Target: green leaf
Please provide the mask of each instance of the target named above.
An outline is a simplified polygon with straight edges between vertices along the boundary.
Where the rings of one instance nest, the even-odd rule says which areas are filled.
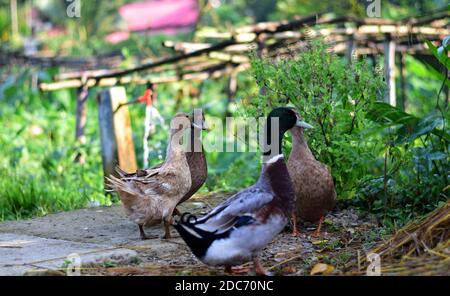
[[[450,61],[449,57],[443,54],[439,54],[436,46],[434,46],[434,44],[428,40],[425,40],[425,41],[429,48],[429,50],[444,66],[448,69],[450,69]]]
[[[399,109],[387,103],[383,102],[375,102],[370,110],[369,110],[367,115],[369,119],[377,123],[390,126],[400,124],[410,123],[418,120],[418,118]]]
[[[406,124],[398,130],[397,140],[396,138],[395,144],[402,144],[414,141],[416,139],[421,136],[422,136],[431,132],[437,128],[443,125],[443,119],[441,115],[433,111],[433,112],[422,118],[410,124]]]
[[[432,73],[436,78],[436,79],[440,81],[444,81],[448,88],[449,86],[450,88],[450,80],[445,77],[444,74],[438,71],[433,67],[427,63],[424,63],[428,71]]]

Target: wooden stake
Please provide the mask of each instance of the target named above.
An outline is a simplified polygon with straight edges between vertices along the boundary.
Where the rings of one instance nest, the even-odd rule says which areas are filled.
[[[88,87],[85,84],[85,86],[78,88],[77,91],[76,120],[76,124],[75,137],[77,142],[82,145],[86,144],[86,137],[84,132],[86,124],[87,116],[87,110],[86,103],[89,93]],[[80,153],[78,153],[74,161],[81,163],[85,163],[85,157]]]
[[[137,169],[136,157],[132,137],[131,123],[127,105],[120,105],[127,101],[124,87],[114,87],[107,90],[102,91],[98,98],[98,106],[99,122],[102,152],[102,156],[104,176],[115,175],[115,166],[118,164],[125,172],[135,172]]]
[[[265,36],[266,35],[262,34],[258,36],[257,41],[257,57],[259,58],[263,58],[264,55],[267,54],[267,48],[265,45]],[[262,86],[259,91],[260,95],[265,96],[267,92],[267,88],[264,86]],[[270,99],[269,101],[269,105],[271,105]]]
[[[152,104],[150,105],[146,104],[146,111],[144,123],[143,149],[143,166],[146,167],[149,165],[149,154],[150,152],[148,142],[150,140],[151,136],[155,131],[155,127],[154,122],[155,118],[152,118],[152,109],[156,101],[157,97],[154,85],[148,85],[147,88],[152,90]]]
[[[114,133],[113,112],[111,101],[111,98],[109,90],[103,90],[99,95],[97,99],[98,105],[98,115],[101,145],[102,160],[104,176],[105,177],[112,175],[117,175],[115,171],[115,167],[118,163],[117,152],[117,146]],[[104,189],[107,189],[106,185]]]
[[[121,169],[127,172],[135,172],[137,168],[136,158],[132,134],[131,122],[127,106],[122,105],[127,102],[125,87],[114,87],[109,90],[111,98],[112,110],[114,110],[114,128],[118,154],[119,165]],[[120,105],[121,107],[117,109]]]
[[[347,61],[350,63],[352,62],[352,58],[355,46],[355,42],[354,37],[352,34],[349,38],[347,42],[347,46],[346,57]]]

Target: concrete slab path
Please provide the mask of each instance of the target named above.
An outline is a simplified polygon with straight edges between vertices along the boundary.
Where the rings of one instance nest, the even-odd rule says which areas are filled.
[[[181,239],[177,238],[178,234],[172,229],[172,233],[175,238],[170,240],[154,239],[144,241],[140,239],[137,225],[127,219],[121,205],[116,205],[109,207],[98,207],[58,213],[28,220],[14,221],[6,221],[0,224],[0,275],[20,275],[38,269],[59,269],[68,263],[68,256],[72,254],[80,255],[82,267],[109,262],[121,264],[138,259],[140,251],[145,249],[152,257],[161,258],[179,251],[188,251]],[[179,208],[182,211],[202,212],[202,209],[207,209],[205,202],[193,200],[187,202]],[[147,234],[162,237],[164,233],[162,225],[145,229]]]

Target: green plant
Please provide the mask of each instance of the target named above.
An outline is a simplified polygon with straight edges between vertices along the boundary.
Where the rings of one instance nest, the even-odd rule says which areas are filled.
[[[101,265],[106,268],[116,267],[118,266],[117,262],[116,262],[109,260],[105,260]]]
[[[378,102],[374,104],[368,115],[371,120],[377,123],[382,131],[383,141],[386,146],[384,156],[384,167],[382,176],[361,184],[357,201],[360,205],[379,215],[388,226],[395,228],[402,225],[407,221],[419,215],[429,212],[440,205],[448,199],[448,193],[446,189],[448,185],[448,174],[450,170],[449,153],[450,136],[447,122],[449,118],[448,105],[439,103],[442,88],[438,91],[435,105],[430,112],[421,117],[416,116],[384,103]],[[438,50],[431,42],[427,42],[431,52],[448,70],[448,58],[441,54],[448,45],[448,38],[447,43],[443,42],[442,50]],[[436,76],[443,79],[442,86],[446,85],[447,77]]]

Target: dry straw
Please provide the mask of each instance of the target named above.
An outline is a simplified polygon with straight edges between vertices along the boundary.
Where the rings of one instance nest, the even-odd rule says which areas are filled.
[[[416,221],[411,222],[395,234],[387,241],[374,248],[370,252],[379,254],[381,258],[381,275],[450,275],[450,199],[445,205],[435,210],[425,217]],[[367,268],[368,264],[366,260],[364,260],[360,263]],[[366,269],[361,269],[361,271],[352,273],[360,273]]]

